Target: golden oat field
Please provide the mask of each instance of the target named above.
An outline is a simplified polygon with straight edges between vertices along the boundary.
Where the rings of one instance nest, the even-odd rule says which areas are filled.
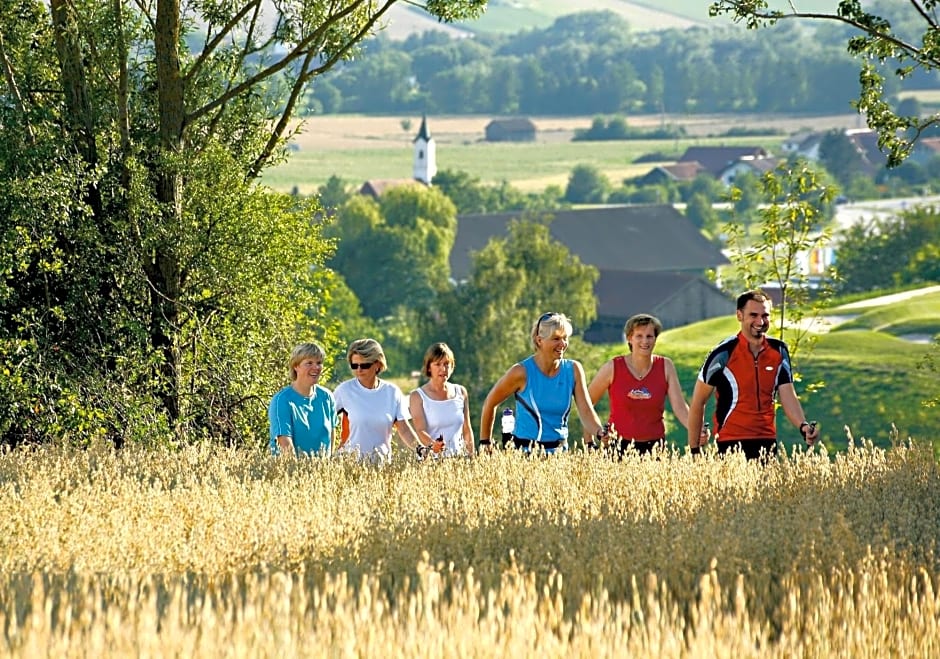
[[[0,453],[0,655],[18,657],[615,657],[934,657],[940,655],[937,542],[940,537],[940,471],[931,449],[901,443],[886,451],[863,441],[834,456],[797,453],[763,466],[735,457],[668,455],[619,462],[579,452],[543,460],[503,452],[475,459],[417,463],[404,454],[383,468],[341,460],[276,460],[258,451],[220,449],[204,445],[175,450],[44,447]]]

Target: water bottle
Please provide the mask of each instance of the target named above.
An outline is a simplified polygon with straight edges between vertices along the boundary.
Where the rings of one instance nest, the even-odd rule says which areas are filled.
[[[502,442],[504,447],[511,440],[515,425],[515,419],[513,410],[510,408],[504,408],[501,418],[501,424]]]

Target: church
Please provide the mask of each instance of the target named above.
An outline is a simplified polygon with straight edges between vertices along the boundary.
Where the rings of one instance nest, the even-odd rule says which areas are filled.
[[[415,184],[416,182],[429,187],[434,176],[437,172],[436,157],[436,145],[428,130],[426,114],[422,119],[419,131],[413,141],[413,179],[376,179],[367,181],[359,188],[359,193],[378,198],[387,190],[398,186]]]

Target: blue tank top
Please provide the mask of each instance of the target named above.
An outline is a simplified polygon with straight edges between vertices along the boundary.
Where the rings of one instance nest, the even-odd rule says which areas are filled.
[[[521,362],[526,371],[526,384],[523,390],[515,394],[516,404],[516,422],[513,435],[521,439],[543,442],[564,440],[568,438],[568,419],[575,382],[573,362],[566,359],[561,360],[559,373],[552,377],[546,376],[535,363],[533,355]]]

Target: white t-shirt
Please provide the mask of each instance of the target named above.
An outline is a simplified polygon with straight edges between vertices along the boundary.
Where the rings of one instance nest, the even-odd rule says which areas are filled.
[[[466,448],[463,436],[464,414],[464,401],[463,388],[455,385],[447,385],[455,389],[455,397],[440,401],[432,399],[420,388],[416,389],[421,398],[428,433],[433,440],[444,437],[444,455],[451,456],[463,454]]]
[[[339,452],[357,453],[364,459],[390,460],[391,456],[391,440],[394,423],[400,420],[410,420],[411,417],[407,402],[399,387],[389,382],[378,380],[379,386],[375,389],[365,389],[356,378],[342,382],[335,390],[334,395],[337,412],[347,412],[349,425],[349,437]]]

